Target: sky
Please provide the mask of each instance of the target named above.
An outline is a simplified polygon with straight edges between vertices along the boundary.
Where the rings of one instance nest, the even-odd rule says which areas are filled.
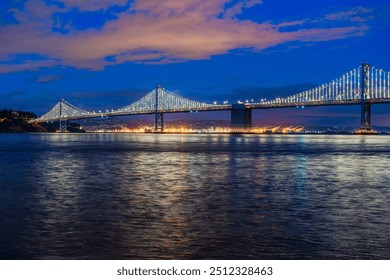
[[[148,0],[92,0],[88,1],[70,0],[0,0],[0,108],[32,111],[39,115],[46,113],[62,98],[84,110],[119,109],[137,100],[159,85],[184,97],[203,102],[222,102],[226,100],[233,104],[237,100],[285,97],[330,81],[366,62],[385,70],[390,70],[390,3],[386,0],[331,0],[323,1],[301,0],[171,0],[162,1]],[[304,110],[290,109],[256,110],[254,116],[254,123],[284,123],[359,126],[360,106],[330,107],[308,108]],[[375,125],[390,126],[390,105],[374,105],[372,118]],[[200,113],[195,115],[171,114],[170,118],[230,119],[228,112],[214,113]]]

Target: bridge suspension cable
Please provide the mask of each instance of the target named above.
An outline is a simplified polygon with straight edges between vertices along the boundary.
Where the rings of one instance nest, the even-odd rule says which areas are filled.
[[[214,110],[226,110],[230,108],[230,105],[224,104],[225,105],[209,104],[192,100],[180,96],[161,87],[157,87],[157,89],[150,92],[145,96],[139,100],[129,105],[119,109],[105,112],[100,111],[96,112],[92,112],[80,109],[69,103],[63,99],[58,103],[47,113],[37,119],[33,120],[33,122],[37,122],[56,121],[78,119],[92,118],[114,116],[128,115],[160,113],[175,112],[201,111]]]
[[[288,97],[282,98],[276,98],[272,100],[257,102],[259,103],[251,103],[250,105],[262,107],[280,107],[297,106],[350,104],[358,103],[361,99],[362,89],[362,66],[359,66],[335,79],[329,82],[308,90],[303,91]],[[369,67],[369,87],[366,93],[364,93],[364,99],[374,102],[388,101],[390,97],[390,72],[382,69],[378,69],[374,67]]]
[[[259,102],[251,102],[247,101],[242,104],[250,108],[277,108],[299,106],[314,106],[331,105],[358,104],[364,101],[368,110],[369,104],[376,103],[390,102],[390,72],[363,64],[363,66],[359,66],[329,82],[313,88],[290,96],[268,100],[263,99]],[[80,109],[64,100],[62,100],[58,103],[47,113],[31,122],[61,121],[66,120],[116,116],[143,114],[160,114],[172,112],[231,110],[233,106],[225,103],[222,105],[204,103],[185,98],[178,95],[159,86],[137,101],[129,105],[117,110],[92,112]]]
[[[55,105],[51,110],[39,118],[35,120],[33,120],[37,122],[54,121],[62,119],[77,119],[94,114],[94,113],[83,110],[69,103],[63,99]]]
[[[172,111],[176,111],[201,110],[221,106],[221,105],[216,106],[213,104],[209,104],[191,100],[177,95],[172,92],[168,91],[161,87],[157,87],[156,89],[151,91],[145,96],[139,100],[129,105],[118,110],[118,113],[122,112],[122,113],[126,114],[130,113],[135,114],[140,113],[148,113],[158,111],[167,112]],[[156,90],[158,95],[156,99]]]

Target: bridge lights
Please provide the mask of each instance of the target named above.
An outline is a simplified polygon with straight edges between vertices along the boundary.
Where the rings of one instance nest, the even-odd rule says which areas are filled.
[[[353,85],[354,85],[353,81],[354,75],[353,76],[353,71],[350,71],[349,89],[349,98],[350,100],[353,99]]]
[[[378,98],[381,98],[382,96],[382,74],[383,70],[381,68],[379,71],[379,94]]]
[[[388,82],[387,89],[387,98],[390,98],[390,72],[388,72],[388,76],[387,81]]]
[[[372,70],[371,73],[371,77],[370,88],[369,95],[371,95],[366,97],[369,99],[374,95],[374,72],[375,68],[374,66],[370,69]]]

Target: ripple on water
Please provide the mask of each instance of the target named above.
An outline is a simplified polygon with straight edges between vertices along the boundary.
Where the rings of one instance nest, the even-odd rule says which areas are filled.
[[[162,135],[105,134],[6,134],[0,138],[0,186],[2,194],[0,198],[0,241],[0,258],[5,259],[385,259],[390,258],[389,159],[388,137],[285,135]]]

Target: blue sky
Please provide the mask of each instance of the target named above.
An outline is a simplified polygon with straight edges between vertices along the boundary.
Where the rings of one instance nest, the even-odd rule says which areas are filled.
[[[329,81],[366,62],[390,71],[390,2],[383,0],[362,1],[258,0],[202,0],[174,0],[164,1],[142,0],[104,0],[98,1],[58,0],[2,0],[0,6],[0,108],[10,108],[33,111],[42,115],[62,98],[83,109],[92,110],[120,108],[140,98],[158,84],[185,97],[205,102],[218,101],[269,98],[287,96]],[[255,111],[256,122],[274,123],[287,122],[307,124],[317,123],[355,126],[359,124],[359,107],[353,106],[338,108],[315,108],[304,110],[277,110]],[[390,106],[380,105],[373,107],[373,124],[390,126]],[[227,113],[213,114],[198,114],[197,118],[229,118]],[[184,115],[173,115],[168,118],[180,118]]]

